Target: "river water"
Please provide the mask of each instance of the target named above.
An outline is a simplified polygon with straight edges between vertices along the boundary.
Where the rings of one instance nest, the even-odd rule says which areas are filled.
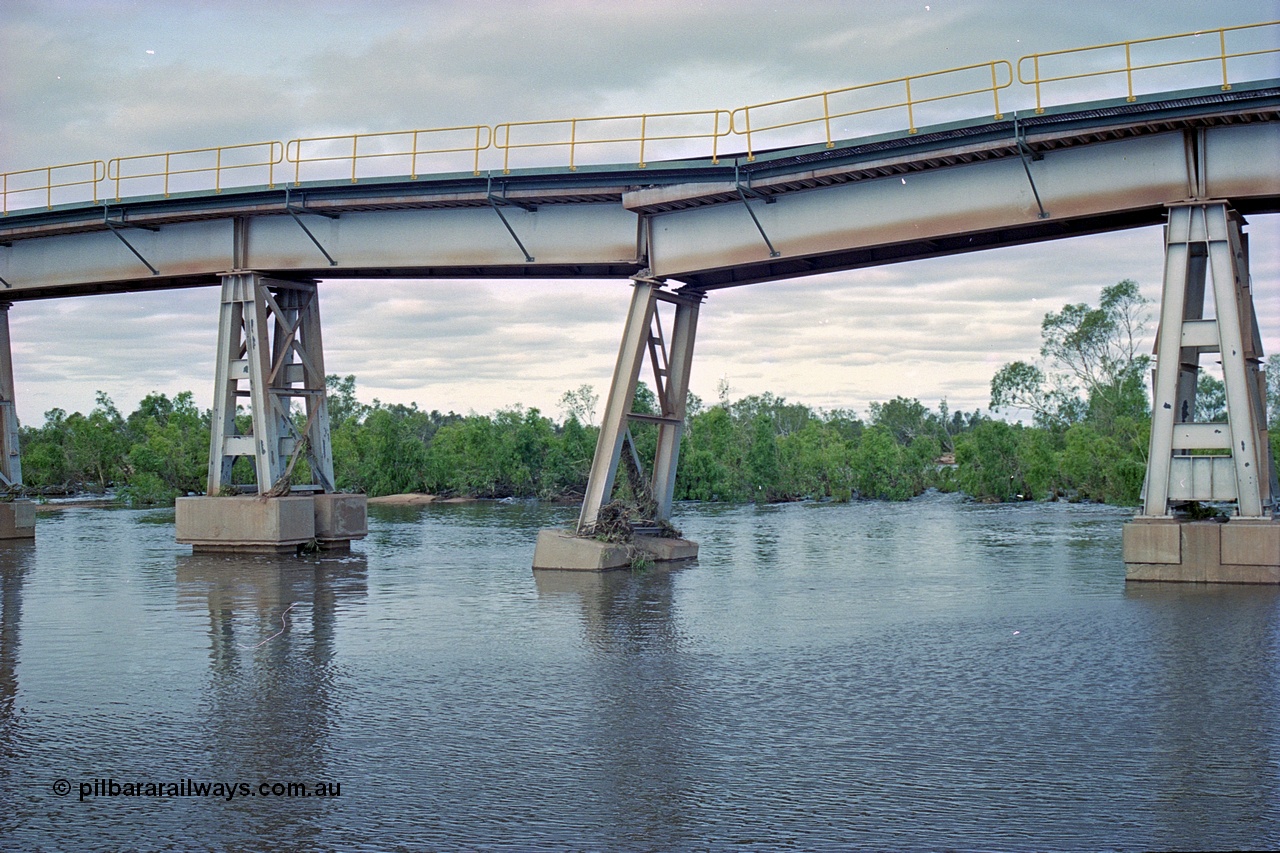
[[[1120,552],[1121,509],[1063,504],[987,506],[935,494],[907,503],[679,506],[677,520],[702,549],[699,562],[676,569],[590,574],[530,572],[536,529],[572,520],[573,508],[511,503],[372,509],[369,536],[348,555],[293,559],[196,557],[173,542],[172,512],[74,509],[39,516],[37,542],[0,548],[0,848],[20,850],[825,849],[1224,849],[1280,847],[1280,589],[1124,584]],[[338,796],[273,796],[290,783],[339,785]]]

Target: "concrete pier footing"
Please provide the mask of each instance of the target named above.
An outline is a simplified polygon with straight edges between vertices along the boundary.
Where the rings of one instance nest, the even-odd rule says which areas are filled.
[[[698,552],[698,543],[686,539],[636,535],[631,543],[615,543],[577,536],[572,531],[561,529],[545,529],[539,532],[532,566],[536,570],[604,571],[630,567],[644,561],[659,562],[675,562],[696,559]]]
[[[1123,532],[1123,558],[1126,565],[1126,581],[1280,584],[1280,521],[1269,519],[1250,519],[1234,518],[1228,522],[1139,517],[1125,524]]]
[[[0,503],[0,540],[34,538],[35,534],[35,503],[29,500],[19,499],[13,501]]]
[[[319,494],[276,497],[247,496],[179,498],[176,503],[176,539],[181,544],[191,544],[196,551],[222,551],[264,553],[290,552],[313,543],[322,548],[348,548],[350,541],[367,536],[366,496],[351,494]]]

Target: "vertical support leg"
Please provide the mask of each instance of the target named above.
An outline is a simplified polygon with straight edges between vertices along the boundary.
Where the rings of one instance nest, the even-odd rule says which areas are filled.
[[[1179,375],[1181,371],[1181,334],[1191,262],[1190,207],[1171,208],[1166,229],[1165,269],[1161,305],[1154,382],[1152,425],[1148,461],[1147,484],[1143,515],[1150,517],[1167,517],[1168,492],[1174,425],[1177,419]]]
[[[0,303],[0,482],[5,488],[14,489],[22,486],[23,479],[19,446],[19,428],[14,399],[14,384],[8,314],[10,303]]]
[[[232,467],[236,456],[243,455],[232,444],[232,438],[238,438],[235,420],[237,408],[237,390],[241,367],[243,315],[244,300],[241,294],[246,285],[243,276],[230,275],[223,278],[221,298],[215,374],[215,385],[211,424],[211,436],[207,485],[207,495],[214,496],[222,494],[224,489],[232,485]]]
[[[668,363],[668,374],[661,403],[663,420],[658,426],[659,432],[653,470],[652,491],[657,503],[657,516],[660,521],[670,520],[681,441],[686,413],[689,382],[699,308],[699,303],[692,298],[670,297],[677,304]]]
[[[307,456],[314,480],[327,493],[336,492],[329,414],[327,404],[327,391],[319,308],[318,290],[313,290],[299,318],[300,354],[303,370],[303,387],[308,390],[305,398],[306,420]]]
[[[283,472],[280,448],[281,428],[281,415],[277,410],[278,401],[270,391],[271,357],[270,331],[274,321],[268,310],[266,292],[261,275],[247,274],[250,280],[244,308],[243,342],[248,374],[248,394],[250,402],[254,443],[254,454],[258,494],[264,494],[275,486]]]
[[[656,303],[656,285],[638,278],[634,283],[633,295],[622,339],[578,524],[579,531],[583,531],[595,523],[601,507],[607,502],[612,491],[627,428],[628,415],[633,403],[640,369]]]
[[[1249,376],[1242,316],[1252,316],[1252,306],[1243,306],[1243,266],[1239,241],[1231,239],[1233,230],[1238,234],[1238,226],[1231,218],[1224,204],[1199,209],[1204,218],[1210,270],[1212,275],[1216,317],[1221,344],[1220,353],[1223,368],[1231,442],[1231,454],[1235,467],[1238,516],[1244,518],[1263,518],[1263,491],[1269,486],[1262,472],[1262,449],[1258,444],[1260,432],[1257,416],[1261,407],[1253,399],[1257,390],[1256,378]]]

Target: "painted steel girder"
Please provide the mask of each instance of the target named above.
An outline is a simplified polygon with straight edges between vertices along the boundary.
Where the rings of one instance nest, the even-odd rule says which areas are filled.
[[[1220,199],[1280,195],[1280,125],[1210,128],[1203,133],[1202,154],[1190,157],[1188,136],[1178,131],[1051,151],[1028,167],[1049,216],[1043,219],[1022,161],[1011,157],[838,184],[775,196],[775,203],[748,202],[781,258],[774,259],[742,204],[724,203],[653,214],[647,226],[652,275],[686,281],[694,289],[803,275],[806,259],[812,259],[816,271],[871,265],[889,260],[966,251],[965,235],[971,235],[973,248],[1069,236],[1092,222],[1142,224],[1163,214],[1165,204],[1196,196],[1199,187]],[[662,190],[667,201],[679,200],[678,186]],[[716,188],[703,185],[696,192],[707,196]]]

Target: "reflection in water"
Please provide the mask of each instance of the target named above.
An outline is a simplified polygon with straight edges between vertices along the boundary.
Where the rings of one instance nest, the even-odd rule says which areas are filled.
[[[1280,730],[1280,589],[1265,586],[1147,583],[1127,586],[1126,597],[1144,604],[1157,627],[1147,648],[1134,652],[1153,661],[1153,687],[1159,699],[1154,724],[1157,745],[1150,755],[1150,774],[1161,783],[1158,802],[1165,829],[1158,845],[1207,849],[1213,846],[1215,826],[1226,813],[1244,814],[1248,823],[1276,820],[1276,755],[1268,747],[1267,733]]]
[[[586,731],[585,749],[599,757],[599,777],[594,786],[619,842],[648,844],[660,849],[680,842],[696,808],[693,786],[697,773],[690,759],[699,727],[698,708],[689,700],[698,690],[675,614],[675,579],[690,565],[641,571],[587,572],[538,571],[534,576],[539,598],[577,597],[586,641],[591,650],[592,724]]]
[[[1280,839],[1280,589],[1125,586],[1119,531],[1127,512],[1079,505],[984,506],[937,496],[907,503],[683,507],[682,527],[703,546],[698,565],[671,571],[533,574],[527,566],[537,528],[573,522],[567,508],[492,503],[371,515],[371,534],[350,557],[283,560],[179,556],[171,524],[137,511],[65,512],[45,521],[41,540],[27,552],[0,550],[0,745],[0,849],[336,850],[441,849],[1278,849]],[[136,775],[199,780],[341,782],[338,800],[58,797],[49,783]]]
[[[210,685],[203,715],[212,779],[256,783],[264,782],[341,783],[326,769],[326,741],[335,720],[332,695],[335,611],[339,600],[366,594],[367,563],[360,553],[304,561],[293,556],[253,557],[198,554],[176,559],[179,607],[206,607],[210,622]],[[323,799],[291,800],[288,808],[266,808],[250,799],[233,800],[246,825],[235,828],[249,838],[294,837],[302,843],[319,831],[311,819],[324,812],[331,801]]]
[[[23,582],[33,554],[33,544],[28,540],[12,542],[0,542],[0,762],[15,756],[18,721],[16,698],[18,689],[17,674]]]

